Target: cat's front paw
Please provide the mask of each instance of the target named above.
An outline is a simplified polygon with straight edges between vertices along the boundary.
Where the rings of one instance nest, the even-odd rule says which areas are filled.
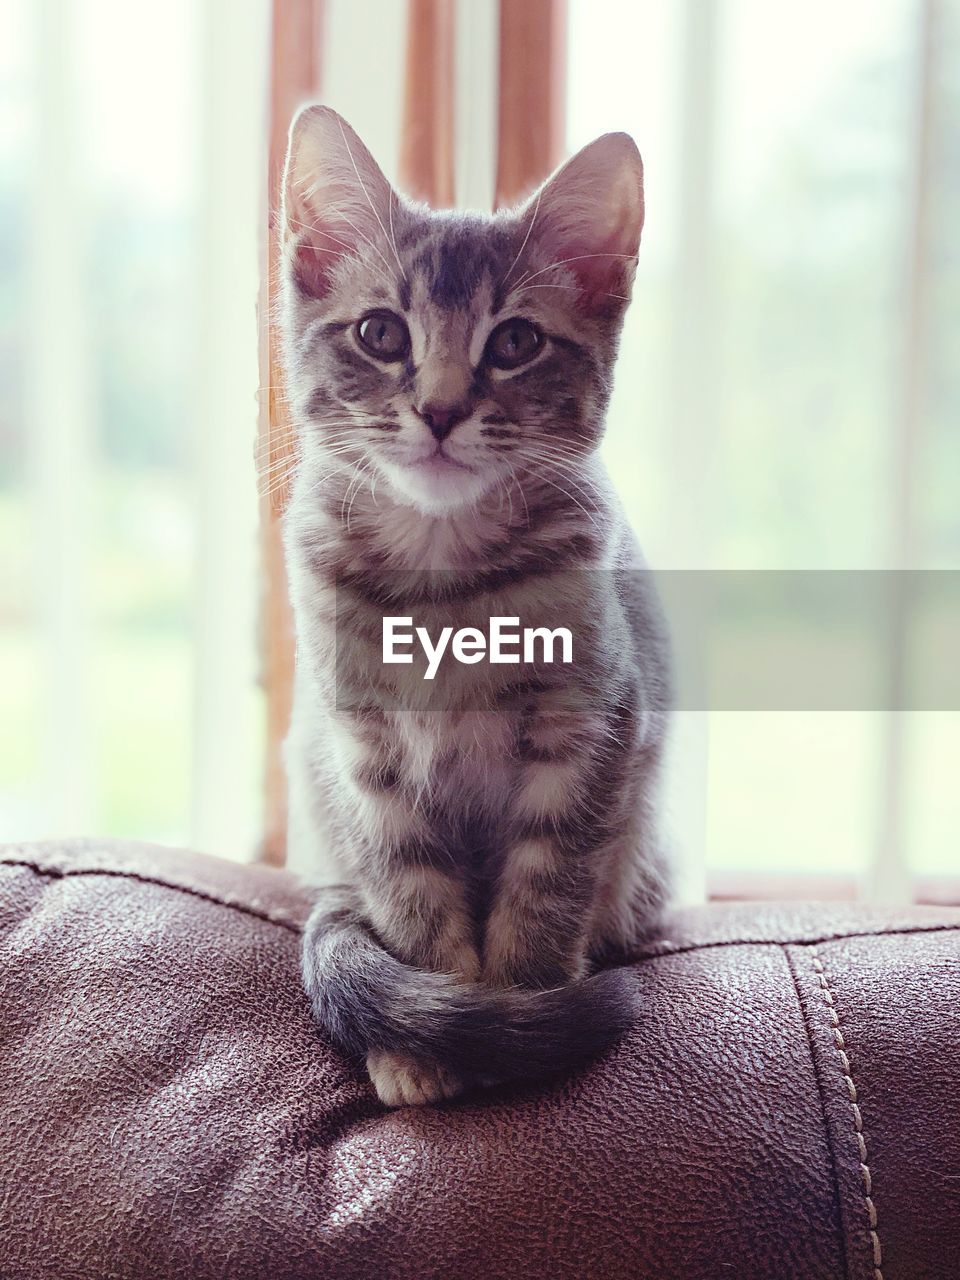
[[[371,1049],[366,1058],[368,1073],[380,1099],[387,1106],[421,1105],[455,1097],[462,1092],[464,1085],[452,1072],[437,1064],[418,1061],[406,1055]]]

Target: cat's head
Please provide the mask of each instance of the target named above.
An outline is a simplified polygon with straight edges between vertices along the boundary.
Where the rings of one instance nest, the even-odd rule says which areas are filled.
[[[562,481],[599,442],[621,322],[630,295],[643,220],[642,163],[634,142],[625,134],[607,134],[580,151],[519,209],[487,215],[432,211],[398,196],[354,131],[331,109],[310,106],[299,114],[292,127],[284,184],[284,326],[288,388],[307,452],[320,449],[326,461],[376,477],[397,499],[431,514],[454,510],[495,489],[536,474]]]

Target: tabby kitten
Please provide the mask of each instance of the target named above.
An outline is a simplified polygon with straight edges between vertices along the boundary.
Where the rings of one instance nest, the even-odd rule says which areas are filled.
[[[283,327],[287,387],[298,434],[299,460],[284,527],[298,642],[294,711],[287,747],[294,863],[330,858],[340,885],[323,896],[304,932],[303,976],[315,1014],[333,1041],[349,1054],[363,1055],[377,1094],[391,1106],[450,1098],[468,1086],[561,1069],[614,1043],[636,1015],[630,972],[596,966],[625,953],[656,924],[667,891],[657,832],[657,786],[668,718],[667,646],[634,542],[597,456],[621,323],[631,290],[643,218],[642,165],[628,136],[608,134],[582,150],[519,209],[488,215],[430,211],[397,195],[351,127],[329,108],[309,107],[293,123],[284,183]],[[425,682],[423,654],[406,665],[387,665],[382,658],[382,617],[402,614],[435,635],[444,623],[487,630],[492,616],[569,628],[577,648],[574,664],[454,665],[443,681]]]

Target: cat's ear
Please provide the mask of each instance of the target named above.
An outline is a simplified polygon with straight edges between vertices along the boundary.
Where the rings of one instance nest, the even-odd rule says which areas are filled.
[[[643,168],[640,154],[632,138],[624,133],[607,133],[588,145],[561,167],[530,200],[523,212],[525,231],[548,255],[549,262],[563,262],[578,280],[583,306],[598,314],[618,314],[629,300],[644,219]]]
[[[282,204],[283,238],[296,282],[303,292],[321,298],[327,290],[331,271],[344,254],[383,255],[395,192],[368,150],[347,122],[329,107],[311,106],[302,109],[292,122],[284,174]]]

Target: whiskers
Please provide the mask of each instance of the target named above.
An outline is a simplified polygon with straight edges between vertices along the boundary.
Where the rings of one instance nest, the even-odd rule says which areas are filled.
[[[370,479],[371,498],[376,506],[375,488],[376,480],[376,470],[370,458],[362,458],[355,464],[353,476],[348,484],[341,503],[340,512],[341,523],[345,526],[347,534],[351,533],[350,519],[354,503],[366,480]]]
[[[259,498],[270,499],[293,482],[303,465],[303,449],[294,430],[289,426],[276,437],[265,437],[258,443],[255,458]],[[364,426],[367,415],[353,416],[322,423],[319,449],[311,449],[311,456],[318,456],[335,466],[325,468],[329,471],[337,470],[341,460],[348,463],[357,461],[356,455],[362,452],[362,446],[355,436],[356,428]]]
[[[605,500],[604,492],[584,469],[586,453],[575,450],[562,441],[532,434],[524,438],[510,456],[523,466],[524,474],[519,483],[521,493],[532,483],[543,483],[563,496],[585,516],[599,532],[604,527],[596,518],[603,508]],[[585,436],[579,436],[584,442],[591,445],[595,443]]]
[[[530,520],[530,512],[522,481],[519,477],[514,466],[501,456],[500,461],[508,474],[506,475],[498,471],[496,475],[497,487],[500,497],[499,511],[503,509],[504,497],[508,504],[508,528],[513,529],[514,523],[513,491],[516,491],[522,501],[524,510],[524,525],[529,528]]]

